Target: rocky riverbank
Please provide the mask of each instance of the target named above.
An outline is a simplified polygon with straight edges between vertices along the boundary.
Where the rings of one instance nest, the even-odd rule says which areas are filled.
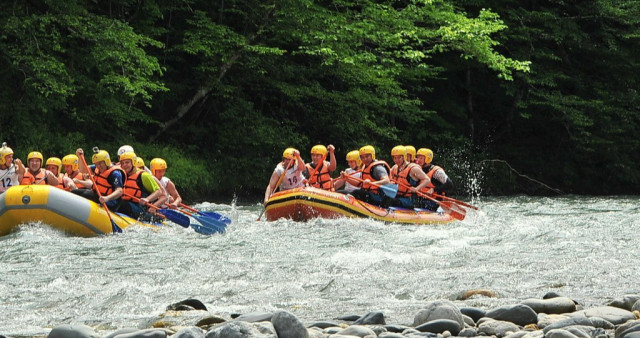
[[[459,307],[450,301],[442,300],[429,302],[417,312],[411,324],[387,323],[383,312],[371,312],[364,315],[347,315],[327,321],[321,321],[305,324],[290,312],[282,311],[271,313],[254,313],[233,315],[228,319],[208,313],[205,305],[198,300],[190,299],[168,306],[167,311],[145,329],[121,329],[105,335],[100,334],[101,330],[83,325],[63,325],[53,328],[46,338],[54,338],[271,338],[406,338],[429,337],[435,338],[488,336],[502,338],[640,338],[640,295],[627,295],[606,305],[586,309],[570,298],[551,293],[540,299],[527,299],[518,303],[490,309],[482,309],[474,307]],[[1,333],[0,338],[11,338]]]

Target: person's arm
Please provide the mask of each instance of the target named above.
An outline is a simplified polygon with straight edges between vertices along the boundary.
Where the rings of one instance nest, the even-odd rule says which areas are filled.
[[[46,183],[53,186],[57,186],[60,183],[58,179],[51,171],[47,170],[45,170],[45,179]]]
[[[275,189],[276,189],[275,185],[276,185],[279,179],[281,174],[280,175],[279,170],[276,168],[273,172],[271,177],[269,183],[266,188],[265,193],[263,204],[266,204],[267,201],[272,194]],[[282,175],[284,175],[283,171]]]
[[[139,199],[144,206],[148,203],[153,205],[157,207],[161,207],[167,199],[167,195],[162,192],[164,192],[157,183],[153,176],[149,173],[143,172],[141,175],[141,179],[143,187],[146,191],[150,193],[147,197]],[[155,213],[156,208],[152,208],[149,210],[151,213]]]
[[[76,151],[76,155],[79,158],[84,156],[84,153],[82,148],[78,148]],[[89,174],[89,173],[84,165],[80,166],[79,167],[79,171],[84,174]],[[82,162],[81,160],[80,162]]]
[[[106,196],[102,196],[100,199],[100,203],[105,203],[110,201],[119,199],[123,195],[124,191],[123,192],[124,181],[122,176],[122,172],[115,170],[110,173],[108,180],[113,187],[114,191],[110,194]]]
[[[419,191],[425,187],[430,181],[428,177],[420,167],[416,165],[410,170],[410,176],[415,180],[419,181],[419,183],[416,187],[412,187],[410,190],[415,193]]]
[[[441,194],[451,190],[452,188],[453,190],[453,183],[450,178],[446,174],[443,169],[440,169],[436,171],[433,176],[435,183],[440,183],[438,184],[433,184],[436,186],[434,190],[437,194]]]
[[[167,191],[169,195],[173,197],[173,202],[172,200],[171,204],[177,207],[182,203],[182,199],[181,196],[177,190],[174,183],[170,180],[167,185]]]
[[[21,182],[24,176],[24,174],[26,171],[26,169],[20,159],[16,159],[15,158],[14,163],[16,166],[16,171],[18,179],[18,182]]]
[[[389,175],[382,165],[379,165],[374,168],[373,169],[375,173],[380,179],[376,181],[372,182],[373,183],[377,185],[385,185],[390,183]]]
[[[337,164],[334,152],[335,151],[335,147],[334,146],[330,144],[327,148],[328,148],[329,154],[330,159],[328,168],[329,172],[332,172],[336,170],[337,166]]]

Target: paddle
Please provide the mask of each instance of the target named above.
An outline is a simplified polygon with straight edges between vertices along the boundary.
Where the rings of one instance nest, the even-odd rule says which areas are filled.
[[[448,202],[439,201],[417,190],[416,194],[423,197],[435,202],[453,217],[459,220],[464,220],[466,214],[465,210]],[[402,183],[398,182],[398,184],[408,189],[412,188]]]
[[[269,196],[269,199],[274,192],[275,191],[280,187],[282,180],[284,177],[287,171],[289,170],[296,159],[294,158],[293,160],[292,158],[284,171],[280,176],[276,184],[274,189],[271,192]],[[257,221],[261,221],[260,220],[266,209],[266,206],[263,206],[263,208],[258,218],[257,217]]]
[[[202,234],[209,235],[216,233],[224,233],[226,229],[226,223],[219,221],[206,217],[191,213],[187,211],[177,208],[173,205],[167,204],[171,207],[197,220],[201,224],[191,223],[191,227],[197,232]]]
[[[230,224],[232,222],[231,219],[226,216],[220,214],[215,212],[209,211],[200,211],[183,203],[180,203],[180,206],[188,210],[196,213],[202,216],[204,216],[209,217],[226,224]]]
[[[478,210],[478,208],[474,206],[458,200],[442,195],[436,194],[434,192],[433,196],[441,198],[451,202],[456,203],[469,208],[476,210]]]
[[[387,196],[394,199],[397,194],[398,189],[398,185],[396,184],[392,184],[380,185],[373,182],[369,182],[369,184],[370,184],[377,187],[382,190],[385,194]],[[363,180],[359,178],[348,175],[345,176],[348,176],[350,180],[351,179],[364,183],[364,180]]]
[[[172,210],[158,208],[158,207],[150,203],[146,204],[152,208],[156,209],[160,215],[164,216],[171,221],[183,227],[187,228],[190,226],[190,222],[189,218]],[[140,199],[130,194],[124,193],[125,196],[132,198],[135,202],[139,202]]]
[[[84,166],[88,173],[90,178],[93,185],[91,186],[95,189],[94,190],[100,199],[102,196],[97,186],[93,177],[93,175],[87,164],[83,154],[82,156],[78,156],[81,160]],[[100,202],[100,203],[105,210],[112,225],[112,231],[115,233],[121,233],[122,229],[113,221],[111,214],[105,202]]]
[[[321,160],[319,162],[314,169],[312,173],[309,174],[309,180],[314,176],[322,165],[323,165],[328,153],[327,151],[323,156]],[[318,180],[319,179],[316,179],[316,183]]]

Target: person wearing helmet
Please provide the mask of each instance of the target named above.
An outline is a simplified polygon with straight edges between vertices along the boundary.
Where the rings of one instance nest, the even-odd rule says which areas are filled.
[[[347,175],[351,177],[360,178],[362,174],[360,171],[362,164],[360,159],[358,150],[354,150],[347,153],[346,158],[347,164],[350,167],[340,173],[341,177],[337,178],[334,182],[334,187],[336,190],[336,192],[347,194],[352,192],[358,189],[358,187],[346,181],[345,179],[341,178],[343,175]],[[341,190],[340,188],[344,186]]]
[[[398,184],[398,189],[397,194],[393,201],[394,206],[406,208],[413,208],[419,205],[420,201],[416,193],[425,187],[430,182],[426,174],[422,171],[420,166],[407,160],[407,152],[405,146],[400,145],[393,148],[391,153],[394,165],[391,169],[390,178],[391,182]]]
[[[7,190],[11,186],[19,185],[23,178],[25,172],[25,168],[20,159],[13,159],[14,151],[8,147],[6,143],[2,143],[2,147],[0,149],[0,194]]]
[[[94,153],[92,157],[92,164],[87,168],[84,164],[78,168],[82,174],[92,175],[95,183],[94,189],[100,192],[100,197],[94,190],[84,189],[76,189],[71,192],[80,195],[97,203],[106,204],[108,208],[114,211],[118,211],[123,204],[120,199],[123,193],[124,183],[126,179],[126,173],[118,166],[113,164],[107,151],[94,147]],[[85,155],[82,148],[78,148],[75,155],[79,158]]]
[[[60,159],[56,157],[51,157],[46,160],[45,165],[45,169],[50,171],[58,179],[58,183],[57,187],[64,190],[70,190],[69,183],[73,183],[69,180],[67,181],[65,186],[64,178],[64,174],[62,172],[62,163]],[[73,185],[73,189],[76,189],[75,185]]]
[[[350,193],[357,199],[373,204],[385,207],[389,206],[391,202],[389,198],[380,190],[379,186],[391,183],[389,177],[390,169],[389,165],[384,161],[380,160],[376,160],[374,146],[367,145],[360,148],[359,153],[363,165],[361,181],[351,179],[345,175],[341,177],[352,184],[359,186],[361,188]]]
[[[135,153],[135,152],[132,146],[128,145],[123,145],[118,149],[117,153],[118,159],[123,153],[127,152],[130,152]]]
[[[19,184],[24,185],[40,184],[44,185],[46,184],[54,186],[58,186],[59,182],[58,178],[50,171],[46,169],[42,169],[42,167],[44,160],[43,156],[40,152],[34,151],[29,153],[27,159],[28,167],[24,174],[23,178]]]
[[[152,175],[135,167],[136,154],[132,152],[124,152],[119,158],[121,168],[125,171],[126,175],[122,198],[124,202],[119,211],[132,217],[136,218],[150,214],[155,214],[157,209],[162,207],[167,198]],[[146,205],[154,205],[156,208],[150,207],[144,209]]]
[[[134,164],[136,168],[143,170],[146,170],[145,162],[143,158],[141,157],[137,157],[136,160],[135,164]]]
[[[426,175],[429,179],[429,183],[422,189],[422,192],[428,194],[436,193],[442,195],[453,188],[453,183],[444,170],[444,169],[439,166],[432,164],[432,162],[434,155],[431,149],[425,148],[420,148],[417,152],[416,163],[421,166]],[[437,210],[438,206],[436,202],[427,199],[423,200],[424,208],[431,210]]]
[[[311,150],[311,156],[312,162],[306,164],[306,170],[303,175],[308,178],[307,182],[309,186],[326,190],[333,190],[331,174],[335,170],[337,165],[334,152],[335,148],[332,144],[326,147],[323,145],[315,145]],[[326,155],[328,150],[330,161],[324,161],[321,159],[326,158]]]
[[[165,160],[161,158],[153,158],[150,163],[150,169],[153,176],[157,179],[161,186],[165,189],[167,196],[167,202],[177,207],[182,203],[182,199],[173,182],[165,174],[168,168],[167,164]]]
[[[282,191],[301,187],[305,184],[303,182],[305,178],[302,174],[306,167],[304,162],[300,156],[300,152],[296,149],[292,148],[287,148],[283,153],[281,162],[275,168],[266,189],[263,203],[266,204],[271,195],[278,190]]]
[[[81,189],[91,188],[93,184],[90,179],[85,177],[79,170],[79,158],[74,154],[70,154],[63,157],[61,162],[65,173],[65,179],[67,178],[71,180],[73,185],[75,186],[75,189],[73,187],[70,183],[64,183],[69,186],[69,190]]]
[[[405,148],[407,154],[406,157],[406,161],[410,163],[414,163],[416,158],[416,150],[414,146],[410,145],[406,145]]]

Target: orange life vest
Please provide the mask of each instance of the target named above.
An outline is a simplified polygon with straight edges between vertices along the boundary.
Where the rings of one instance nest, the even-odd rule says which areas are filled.
[[[142,170],[138,170],[133,174],[127,177],[124,186],[124,192],[122,198],[124,200],[132,200],[131,195],[139,199],[142,198],[142,190],[137,181],[139,176],[145,171]]]
[[[377,160],[372,162],[362,170],[362,174],[361,178],[363,181],[368,179],[371,181],[377,181],[371,175],[371,171],[375,166],[379,165],[383,165],[388,175],[390,172],[390,167],[385,161]],[[374,193],[378,193],[379,188],[376,186],[368,184],[361,182],[360,186],[364,189],[366,189]]]
[[[328,167],[324,161],[320,166],[319,170],[315,170],[310,163],[305,164],[311,175],[311,172],[315,171],[313,176],[309,177],[308,181],[309,185],[316,188],[320,188],[326,190],[333,191],[333,185],[332,181]]]
[[[57,178],[58,178],[58,185],[56,187],[60,189],[67,190],[68,192],[69,188],[64,186],[64,180],[63,182],[64,174],[60,173]]]
[[[59,178],[59,188],[61,188],[67,191],[70,191],[70,187],[64,185],[64,177],[69,177],[71,180],[76,179],[82,180],[84,178],[82,173],[78,171],[76,175],[71,176],[69,173],[61,174]]]
[[[433,183],[432,178],[435,173],[437,170],[442,169],[440,166],[429,164],[431,165],[423,166],[422,169],[426,174],[429,180],[429,182],[422,190],[421,188],[421,192],[425,193],[429,193],[429,190],[433,189],[436,187]]]
[[[40,169],[38,173],[34,176],[30,171],[31,170],[26,170],[20,183],[22,185],[30,185],[35,184],[44,185],[48,184],[46,182],[45,170]]]
[[[126,181],[126,173],[119,166],[115,165],[106,170],[106,171],[102,173],[98,173],[96,168],[95,171],[94,180],[97,189],[101,195],[106,196],[110,194],[115,190],[111,184],[109,183],[107,179],[111,173],[115,170],[120,170],[122,174],[124,180]]]
[[[392,182],[398,183],[398,187],[397,196],[400,197],[409,197],[414,194],[409,191],[409,187],[416,186],[418,185],[413,183],[409,179],[409,175],[412,168],[419,166],[414,163],[407,163],[406,167],[398,173],[399,166],[395,166],[391,171],[390,178]]]

